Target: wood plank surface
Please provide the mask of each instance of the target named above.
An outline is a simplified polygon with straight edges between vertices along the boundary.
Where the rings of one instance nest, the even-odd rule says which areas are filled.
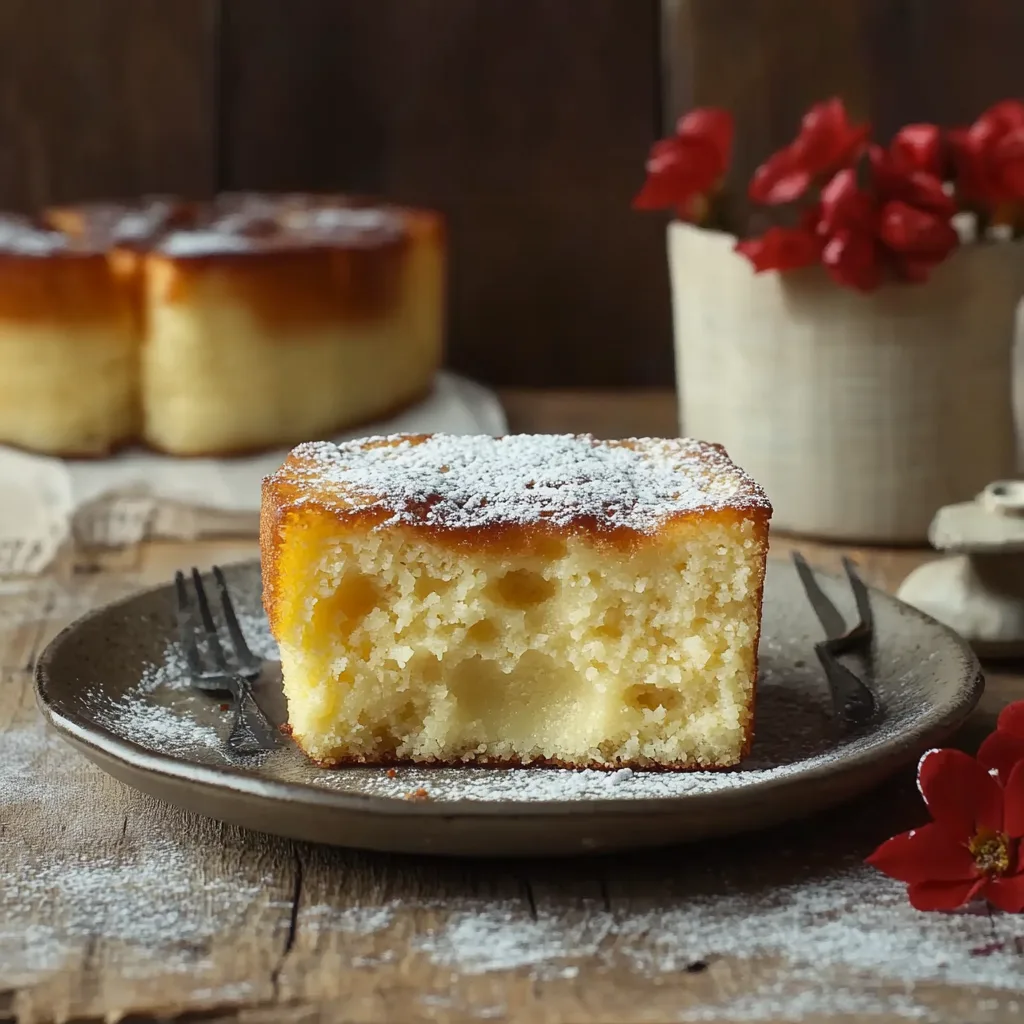
[[[922,915],[908,909],[901,888],[859,864],[878,841],[921,820],[922,809],[909,772],[844,808],[755,836],[682,848],[564,861],[456,861],[333,850],[245,832],[165,806],[110,779],[45,730],[31,697],[30,668],[43,643],[78,614],[138,587],[170,579],[176,568],[251,557],[254,540],[160,544],[67,557],[43,578],[0,580],[0,1021],[35,1022],[349,1022],[608,1022],[853,1021],[994,1024],[1018,1020],[1024,1003],[1024,919],[1001,914]],[[672,432],[674,401],[670,393],[505,392],[503,396],[515,430],[589,430],[599,435]],[[1024,695],[1024,675],[1004,669],[990,672],[984,701],[960,739],[974,744],[1004,702]],[[891,590],[926,553],[864,549],[854,553],[870,582]],[[837,567],[840,549],[799,543],[813,562]],[[773,537],[773,554],[782,555],[796,542]]]
[[[107,197],[128,197],[146,192],[174,192],[196,196],[208,195],[215,188],[215,73],[217,0],[11,0],[0,5],[0,63],[3,85],[0,94],[0,208],[34,211],[44,204]]]
[[[358,190],[439,208],[449,217],[451,254],[449,364],[484,380],[509,385],[596,385],[668,383],[671,378],[671,338],[663,223],[630,210],[630,200],[642,181],[643,160],[657,129],[657,5],[655,0],[589,0],[583,6],[539,0],[375,0],[227,0],[223,23],[222,185],[234,188],[309,188]]]

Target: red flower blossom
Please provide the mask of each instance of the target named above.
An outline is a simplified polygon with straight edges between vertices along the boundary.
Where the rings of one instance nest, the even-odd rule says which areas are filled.
[[[1024,823],[1024,765],[1018,764],[1011,772],[1005,786],[977,760],[958,750],[945,749],[927,752],[921,760],[918,771],[918,783],[933,822],[884,842],[866,861],[892,878],[908,883],[909,902],[918,910],[951,910],[979,897],[1011,913],[1024,910]]]
[[[1014,766],[1019,762],[1024,760],[1024,701],[1017,701],[1004,707],[998,718],[996,730],[985,739],[978,752],[978,760],[987,768],[996,770],[1002,783],[1006,783]]]
[[[923,172],[940,179],[943,174],[942,149],[942,133],[937,125],[923,123],[905,126],[897,132],[890,145],[888,153],[895,165],[906,173]]]
[[[822,249],[822,263],[829,274],[838,284],[865,292],[873,291],[881,285],[883,278],[883,270],[875,240],[869,235],[844,228],[831,237]]]
[[[772,270],[785,271],[809,266],[818,262],[821,252],[821,242],[813,230],[803,227],[789,228],[775,226],[768,229],[761,237],[742,240],[736,243],[735,250],[749,259],[756,273]]]
[[[726,172],[730,158],[734,129],[732,114],[713,108],[702,108],[691,112],[680,119],[674,136],[656,142],[652,148],[647,163],[647,179],[632,204],[637,209],[657,209],[674,208],[682,219],[697,220],[704,208],[706,197],[719,186]]]
[[[868,235],[874,235],[877,231],[877,215],[875,202],[871,194],[859,187],[855,170],[845,169],[835,174],[821,190],[820,218],[817,227],[819,233],[828,236],[843,230],[849,230]]]
[[[941,177],[931,171],[910,164],[905,151],[900,151],[895,140],[888,152],[875,144],[868,148],[874,189],[882,200],[898,200],[949,219],[956,213],[956,201],[946,193]]]
[[[874,290],[883,282],[882,252],[877,244],[878,220],[875,199],[858,186],[854,169],[844,169],[835,174],[822,190],[817,232],[825,239],[822,250],[822,262],[826,270],[837,283],[866,292]]]
[[[804,116],[799,136],[788,146],[776,153],[756,170],[749,187],[749,195],[754,202],[771,205],[792,202],[803,196],[813,181],[852,163],[864,148],[870,129],[869,125],[854,126],[850,123],[842,99],[834,98],[813,106]]]
[[[959,243],[959,238],[948,217],[921,210],[900,201],[892,201],[883,206],[880,222],[880,238],[893,254],[896,272],[906,280],[920,282],[926,280],[933,268],[947,258]]]
[[[989,206],[1024,200],[1024,102],[1017,100],[1005,100],[988,109],[969,128],[950,131],[950,143],[957,170],[957,185],[959,193],[967,200]]]

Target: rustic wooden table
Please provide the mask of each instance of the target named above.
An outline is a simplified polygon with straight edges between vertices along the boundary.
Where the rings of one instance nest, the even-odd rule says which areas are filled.
[[[427,1021],[603,1022],[834,1020],[965,1022],[1016,1021],[1024,1011],[1024,918],[980,912],[928,916],[909,909],[900,886],[862,866],[862,859],[879,841],[922,820],[922,810],[909,772],[859,802],[792,826],[720,843],[602,858],[531,862],[459,862],[320,848],[242,831],[165,806],[110,779],[45,731],[33,702],[30,673],[36,653],[56,631],[88,609],[142,586],[168,580],[176,568],[252,557],[257,545],[250,541],[148,545],[131,550],[69,554],[44,577],[0,581],[0,1021],[414,1022]],[[589,430],[605,436],[676,432],[671,394],[506,393],[514,430]],[[1002,703],[1024,694],[1024,674],[991,671],[983,704],[958,740],[970,746],[989,726]],[[853,552],[870,583],[893,590],[925,552],[866,550]],[[807,555],[826,567],[838,563],[838,549],[803,543]],[[776,553],[792,544],[775,538]]]

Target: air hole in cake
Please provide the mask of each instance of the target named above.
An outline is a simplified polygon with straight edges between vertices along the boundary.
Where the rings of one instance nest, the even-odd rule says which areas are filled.
[[[527,569],[519,569],[508,572],[494,584],[497,600],[510,608],[525,609],[542,604],[554,596],[556,588],[554,582],[546,579],[538,573]]]
[[[375,728],[371,731],[372,745],[375,753],[379,755],[386,755],[395,751],[399,742],[391,728],[384,726]]]
[[[662,706],[667,711],[671,711],[677,708],[680,702],[680,695],[676,691],[650,684],[638,684],[629,688],[626,692],[625,699],[630,706],[649,711],[653,711]]]
[[[351,633],[377,605],[381,598],[381,591],[374,579],[359,573],[350,573],[343,576],[333,594],[319,598],[314,606],[309,626],[310,634],[316,636],[327,636],[339,632],[346,634]]]
[[[442,664],[433,654],[425,653],[415,654],[408,664],[409,675],[419,680],[424,687],[429,687],[441,682],[443,673]],[[411,717],[415,717],[417,711],[413,703],[409,702],[406,706]]]
[[[620,607],[615,607],[606,612],[601,623],[596,630],[597,634],[603,637],[611,639],[620,639],[623,635],[625,615],[624,609]]]
[[[481,619],[473,624],[467,631],[467,640],[480,644],[487,644],[493,642],[497,637],[499,633],[497,626],[491,621],[487,619]]]
[[[674,639],[664,631],[658,628],[651,628],[648,633],[648,645],[655,648],[663,650],[672,650],[675,645]]]
[[[555,749],[566,728],[566,723],[575,721],[585,692],[590,689],[579,674],[547,655],[537,651],[527,651],[509,672],[503,672],[495,662],[475,656],[460,663],[448,676],[449,693],[456,703],[456,717],[477,744],[486,744],[492,753],[513,749],[528,759],[546,756],[545,752]]]
[[[423,573],[416,578],[414,589],[414,593],[415,597],[422,600],[432,593],[439,594],[443,594],[450,588],[452,584],[450,580],[446,580],[433,576],[428,573]]]

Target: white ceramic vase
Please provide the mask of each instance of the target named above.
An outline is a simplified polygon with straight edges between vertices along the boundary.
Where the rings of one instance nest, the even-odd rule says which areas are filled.
[[[1010,242],[961,247],[924,285],[888,285],[867,296],[835,284],[821,268],[755,275],[748,261],[733,251],[734,237],[673,222],[668,240],[673,297],[677,385],[683,434],[723,443],[733,459],[763,485],[774,505],[773,528],[826,539],[873,543],[924,543],[932,516],[941,506],[974,497],[988,482],[1014,475],[1015,435],[1011,373],[1015,310],[1024,286],[1024,246]]]

